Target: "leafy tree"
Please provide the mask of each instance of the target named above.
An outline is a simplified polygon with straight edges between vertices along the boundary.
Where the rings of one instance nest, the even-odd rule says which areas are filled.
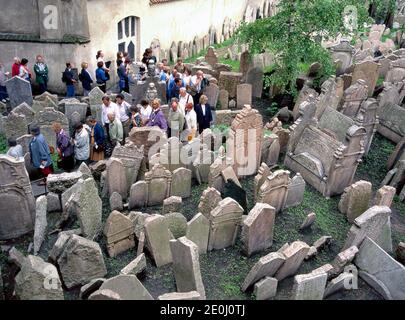
[[[295,93],[295,84],[300,72],[300,66],[304,63],[320,62],[322,66],[321,72],[325,75],[332,75],[336,71],[329,52],[321,44],[321,39],[334,39],[339,33],[344,35],[350,32],[345,26],[344,14],[347,8],[355,8],[357,12],[357,25],[361,27],[368,18],[368,12],[366,6],[367,0],[281,0],[277,8],[277,13],[271,17],[258,20],[249,24],[242,24],[237,33],[238,40],[249,44],[251,53],[260,53],[266,50],[274,54],[276,58],[271,75],[265,77],[265,86],[275,85],[283,91]]]

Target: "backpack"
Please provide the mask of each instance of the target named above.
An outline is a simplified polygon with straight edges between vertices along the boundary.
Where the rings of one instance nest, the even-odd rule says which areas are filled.
[[[62,74],[62,79],[61,79],[63,83],[66,83],[67,81],[66,72],[65,70]]]

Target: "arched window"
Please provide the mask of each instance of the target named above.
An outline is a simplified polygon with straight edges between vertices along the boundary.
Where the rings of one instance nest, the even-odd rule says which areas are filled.
[[[121,20],[117,25],[118,29],[118,51],[124,52],[128,52],[129,56],[133,59],[139,59],[139,18],[134,16],[130,16]]]

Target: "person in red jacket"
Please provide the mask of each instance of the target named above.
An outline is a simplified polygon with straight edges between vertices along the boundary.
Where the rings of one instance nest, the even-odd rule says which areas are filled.
[[[14,58],[14,62],[12,66],[12,77],[17,76],[20,74],[20,70],[21,62],[20,58],[16,57]]]

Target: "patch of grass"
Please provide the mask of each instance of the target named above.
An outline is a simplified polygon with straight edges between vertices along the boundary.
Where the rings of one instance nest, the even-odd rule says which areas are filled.
[[[362,162],[357,169],[356,176],[364,180],[367,180],[371,182],[375,188],[378,187],[384,178],[387,172],[386,165],[388,159],[395,147],[395,144],[390,141],[379,134],[377,132],[374,136],[370,149],[369,153],[365,156],[363,158]]]
[[[5,154],[7,152],[8,148],[7,140],[5,135],[4,134],[0,134],[0,152],[1,154]]]
[[[385,78],[383,77],[379,77],[377,81],[376,86],[382,86]]]
[[[232,71],[237,72],[240,70],[240,61],[236,60],[221,58],[219,58],[219,62],[231,66],[232,70]]]

